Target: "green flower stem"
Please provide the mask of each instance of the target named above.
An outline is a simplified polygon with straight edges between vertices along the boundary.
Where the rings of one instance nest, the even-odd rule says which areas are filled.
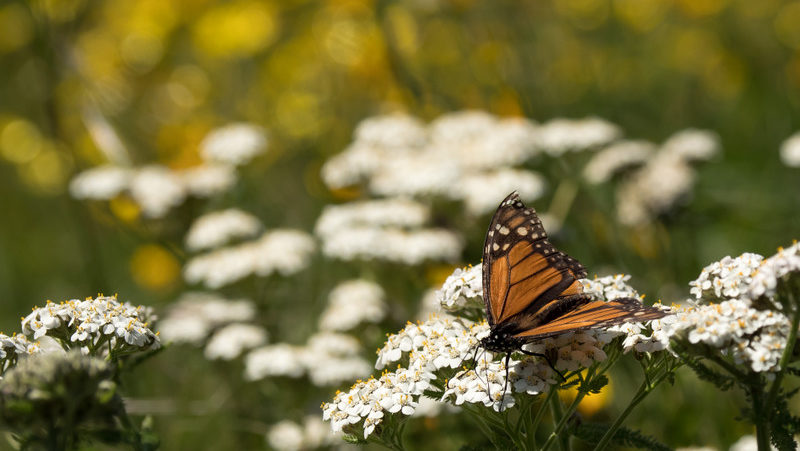
[[[598,443],[594,449],[596,451],[601,451],[608,445],[616,432],[621,426],[632,411],[646,396],[671,374],[674,368],[665,367],[656,377],[651,379],[646,377],[629,404],[621,414],[617,418]],[[664,365],[668,365],[664,359]]]
[[[769,430],[769,425],[768,414],[764,410],[765,405],[762,400],[762,386],[751,386],[750,391],[753,407],[753,418],[756,429],[756,434],[757,446],[759,451],[770,451]]]
[[[786,371],[792,355],[797,337],[798,326],[800,323],[800,308],[797,307],[794,290],[787,290],[790,305],[794,306],[789,334],[784,351],[779,362],[779,370],[776,374],[765,403],[765,412],[770,419],[776,410],[773,407],[779,391],[783,377]]]
[[[546,451],[558,437],[559,448],[562,451],[567,451],[564,441],[560,436],[560,426],[565,417],[561,403],[561,402],[558,396],[554,396],[549,399],[549,404],[554,423],[556,423],[554,429],[541,449]]]
[[[531,449],[536,449],[536,441],[535,436],[542,419],[546,410],[546,407],[550,405],[550,399],[557,395],[558,390],[558,386],[551,386],[544,400],[541,404],[536,415],[533,420],[530,426],[529,431],[529,442],[533,445]]]

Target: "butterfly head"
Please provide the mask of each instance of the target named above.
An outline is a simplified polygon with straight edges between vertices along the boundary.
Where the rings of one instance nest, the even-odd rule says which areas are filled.
[[[492,328],[489,335],[481,340],[481,346],[489,351],[501,353],[506,353],[518,350],[524,342],[521,342],[510,333],[501,329],[496,328]]]

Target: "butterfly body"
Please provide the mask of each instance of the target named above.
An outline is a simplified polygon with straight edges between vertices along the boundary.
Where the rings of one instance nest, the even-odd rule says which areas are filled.
[[[586,277],[586,270],[577,260],[558,250],[548,241],[546,233],[534,209],[525,207],[515,191],[503,200],[493,217],[486,235],[483,256],[483,292],[490,334],[481,341],[481,346],[490,351],[505,353],[520,351],[525,344],[564,333],[619,324],[630,321],[644,321],[663,317],[666,313],[659,309],[642,305],[637,298],[623,298],[605,302],[584,294],[580,280]]]

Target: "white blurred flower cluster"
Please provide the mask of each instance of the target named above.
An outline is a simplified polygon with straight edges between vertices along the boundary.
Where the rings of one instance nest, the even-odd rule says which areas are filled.
[[[182,343],[200,344],[214,328],[232,322],[245,322],[254,319],[256,311],[254,304],[250,300],[242,299],[231,300],[215,293],[195,292],[186,292],[177,301],[170,305],[164,318],[158,322],[158,329],[162,338],[167,341]]]
[[[373,259],[389,261],[412,265],[428,260],[454,260],[461,254],[462,242],[458,235],[446,229],[423,227],[430,214],[429,209],[421,203],[403,198],[351,202],[347,204],[326,206],[315,225],[315,232],[322,241],[322,250],[325,255],[344,260],[364,259],[369,260]]]
[[[278,451],[296,451],[306,449],[317,449],[323,447],[328,447],[342,443],[341,434],[334,434],[318,415],[310,415],[305,417],[301,425],[290,420],[284,420],[272,426],[267,434],[267,441],[272,448]]]
[[[689,129],[673,134],[656,152],[643,150],[646,146],[642,144],[617,151],[618,165],[607,162],[590,161],[587,166],[586,178],[596,182],[608,180],[612,174],[629,166],[636,161],[643,165],[636,169],[616,187],[617,218],[624,224],[633,226],[646,223],[658,215],[666,212],[687,198],[690,194],[695,182],[696,174],[691,162],[709,160],[719,152],[719,139],[714,133],[706,131]],[[594,158],[610,158],[601,151]]]
[[[341,282],[330,292],[327,307],[323,312],[319,320],[320,329],[326,331],[345,331],[350,330],[363,322],[376,323],[382,320],[386,313],[387,307],[384,300],[385,296],[384,290],[377,283],[359,279]]]
[[[188,232],[185,240],[187,249],[191,251],[196,251],[213,248],[226,244],[229,240],[252,237],[263,227],[261,223],[255,216],[237,209],[227,209],[206,214],[195,220]]]
[[[203,142],[201,151],[204,161],[201,165],[183,169],[173,169],[160,165],[149,165],[135,168],[115,165],[100,166],[81,172],[70,182],[70,192],[76,199],[109,200],[124,193],[140,206],[143,216],[150,218],[162,218],[173,208],[181,204],[189,197],[207,198],[228,191],[237,181],[235,166],[245,162],[266,149],[266,137],[264,131],[258,127],[246,124],[237,124],[212,131]]]
[[[66,345],[75,345],[82,348],[87,353],[104,355],[109,350],[116,352],[127,352],[157,348],[160,346],[160,338],[150,329],[149,322],[154,319],[151,309],[119,302],[115,296],[100,296],[83,300],[74,299],[56,304],[49,301],[44,307],[36,308],[21,321],[22,332],[36,339],[46,335],[61,341]]]
[[[268,377],[282,376],[297,378],[307,374],[312,383],[317,386],[329,386],[366,376],[370,371],[370,364],[361,357],[362,347],[356,338],[349,335],[331,332],[320,332],[310,337],[305,345],[300,346],[283,343],[265,346],[253,350],[245,357],[245,379],[250,380],[258,380]]]
[[[418,119],[405,115],[378,116],[364,120],[356,129],[353,142],[341,153],[330,159],[322,168],[323,181],[333,189],[364,183],[373,195],[389,197],[396,196],[437,196],[464,201],[470,213],[477,214],[491,211],[508,192],[517,189],[522,197],[532,200],[543,195],[544,181],[538,174],[527,170],[513,168],[527,161],[540,152],[536,124],[521,118],[501,119],[481,111],[462,111],[441,116],[426,126]]]
[[[168,307],[165,317],[157,323],[161,338],[172,343],[186,343],[198,346],[203,345],[205,358],[214,359],[232,360],[247,350],[265,344],[268,338],[267,332],[261,327],[251,324],[256,315],[255,305],[249,299],[229,299],[215,293],[201,292],[186,292],[179,299]]]
[[[800,132],[797,132],[789,137],[781,144],[779,152],[781,161],[788,167],[800,167]]]
[[[309,235],[301,231],[288,229],[274,229],[266,232],[256,239],[227,247],[216,249],[192,258],[184,268],[184,279],[191,284],[201,283],[210,288],[215,289],[233,283],[251,275],[262,277],[275,273],[290,275],[298,272],[306,267],[315,248],[315,243]]]
[[[0,332],[0,375],[9,368],[14,366],[19,359],[26,356],[39,353],[41,350],[37,342],[31,342],[24,334],[13,334],[10,336]]]

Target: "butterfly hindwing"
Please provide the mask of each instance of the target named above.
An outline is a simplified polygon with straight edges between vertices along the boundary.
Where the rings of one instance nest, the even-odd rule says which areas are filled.
[[[484,270],[483,274],[484,298],[490,325],[500,323],[522,312],[531,315],[559,296],[579,293],[577,279],[585,276],[585,270],[579,262],[556,249],[547,239],[547,235],[534,209],[525,207],[516,192],[510,195],[501,203],[492,219],[486,238],[483,257]]]
[[[608,327],[631,321],[638,322],[661,318],[666,314],[658,308],[646,306],[634,298],[619,298],[611,301],[591,300],[584,296],[578,296],[588,300],[577,307],[535,326],[524,330],[514,335],[517,338],[529,341],[557,335],[565,332],[583,330],[591,328]],[[561,299],[558,301],[567,301],[567,299]]]

